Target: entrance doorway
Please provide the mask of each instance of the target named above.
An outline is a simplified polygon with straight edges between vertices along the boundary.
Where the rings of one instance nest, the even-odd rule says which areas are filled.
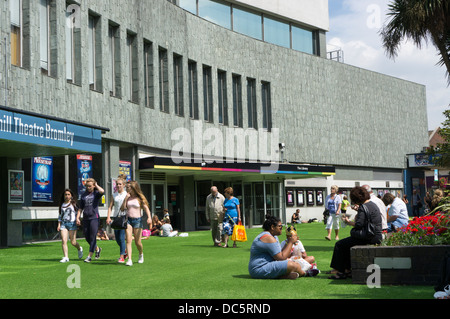
[[[160,220],[164,215],[163,210],[168,207],[165,207],[167,200],[167,188],[165,183],[153,183],[149,184],[141,184],[141,188],[149,203],[150,209],[152,216],[156,214]],[[146,223],[144,220],[144,228],[146,228]]]

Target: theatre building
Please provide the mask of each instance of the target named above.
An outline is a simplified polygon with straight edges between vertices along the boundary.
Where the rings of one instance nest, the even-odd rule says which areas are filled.
[[[106,192],[99,212],[104,223],[116,179],[120,172],[139,182],[150,204],[152,213],[161,217],[165,208],[169,210],[174,228],[183,231],[209,229],[205,214],[205,201],[211,186],[216,184],[221,192],[230,185],[239,199],[245,225],[253,228],[262,224],[267,212],[287,222],[298,207],[303,218],[322,218],[323,201],[331,185],[338,184],[345,193],[357,184],[369,183],[379,192],[403,193],[404,186],[405,155],[419,152],[428,144],[425,86],[358,68],[327,58],[326,35],[329,28],[328,0],[288,0],[282,1],[166,0],[138,1],[6,0],[1,3],[0,38],[0,181],[0,246],[17,246],[25,242],[57,238],[56,228],[60,196],[67,187],[80,196],[85,178],[94,177]]]

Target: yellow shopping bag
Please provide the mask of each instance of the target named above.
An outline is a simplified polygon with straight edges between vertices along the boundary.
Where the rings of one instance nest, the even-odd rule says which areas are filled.
[[[245,227],[240,221],[239,223],[234,225],[232,236],[231,240],[234,241],[244,242],[247,241],[247,237],[245,229]]]

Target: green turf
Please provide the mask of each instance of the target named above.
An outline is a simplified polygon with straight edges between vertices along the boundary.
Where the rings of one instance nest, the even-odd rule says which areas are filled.
[[[213,247],[209,231],[190,232],[188,237],[165,238],[155,237],[143,241],[145,264],[137,264],[137,248],[133,245],[133,257],[134,265],[130,267],[117,263],[118,247],[115,241],[101,241],[98,245],[104,249],[100,260],[94,260],[89,264],[79,260],[75,249],[69,244],[69,263],[64,264],[58,263],[62,256],[61,242],[30,244],[18,248],[0,249],[0,298],[51,299],[101,298],[196,299],[348,299],[401,299],[420,298],[433,299],[434,290],[432,286],[383,286],[379,288],[369,288],[365,285],[353,285],[350,280],[330,280],[324,272],[328,270],[335,240],[329,242],[324,239],[325,234],[324,225],[316,223],[299,225],[299,235],[309,255],[315,256],[321,273],[317,277],[292,280],[259,280],[251,279],[247,270],[251,242],[262,229],[253,229],[247,230],[249,241],[239,244],[239,248],[225,248]],[[68,267],[73,264],[79,266],[81,288],[68,288],[67,279],[74,274],[68,271]],[[349,235],[349,227],[341,231],[341,239]],[[87,252],[88,247],[85,241],[80,239],[80,243]],[[284,239],[284,233],[279,240]]]

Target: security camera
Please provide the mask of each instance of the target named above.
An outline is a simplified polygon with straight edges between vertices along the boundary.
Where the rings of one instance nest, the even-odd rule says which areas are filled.
[[[285,147],[285,143],[279,143],[279,147],[280,149],[284,149]]]

